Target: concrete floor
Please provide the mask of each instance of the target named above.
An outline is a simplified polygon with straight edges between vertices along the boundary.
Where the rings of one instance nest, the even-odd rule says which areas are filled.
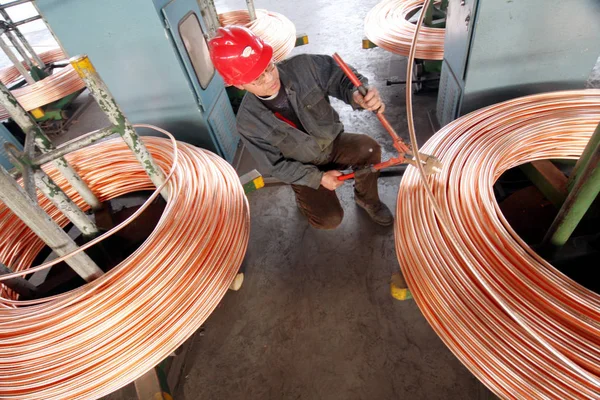
[[[351,184],[347,184],[337,191],[345,210],[345,217],[341,226],[332,232],[312,229],[297,209],[291,188],[284,186],[261,189],[249,196],[252,221],[250,242],[245,264],[246,280],[240,292],[229,292],[206,323],[204,334],[196,339],[179,386],[174,393],[176,399],[262,399],[471,399],[487,398],[488,392],[451,353],[432,330],[413,301],[398,302],[389,295],[390,275],[399,268],[395,253],[393,229],[378,227],[354,204]],[[387,104],[386,114],[399,133],[406,137],[404,86],[385,87],[385,78],[404,74],[405,60],[380,49],[362,50],[363,18],[376,1],[316,1],[306,4],[272,1],[260,1],[256,6],[283,13],[296,24],[297,32],[308,33],[310,45],[294,49],[294,53],[339,54],[379,88]],[[370,134],[384,146],[384,158],[393,151],[389,137],[374,115],[366,112],[355,112],[341,102],[335,102],[347,131]],[[428,116],[435,108],[436,95],[429,94],[414,97],[417,129],[423,141],[433,133]],[[380,192],[383,201],[394,209],[400,177],[391,177],[380,180]],[[244,6],[243,1],[215,1],[219,13]]]

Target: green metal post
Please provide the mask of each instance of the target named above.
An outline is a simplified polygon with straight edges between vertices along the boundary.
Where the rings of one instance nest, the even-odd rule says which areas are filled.
[[[428,7],[425,11],[424,23],[426,27],[431,27],[433,23],[433,19],[434,1],[430,2]]]
[[[583,161],[580,165],[573,187],[546,235],[542,247],[545,250],[552,246],[559,247],[565,244],[589,208],[597,197],[600,190],[600,141],[596,140],[590,140],[584,151],[588,156],[587,160]],[[598,128],[594,136],[600,135]]]
[[[15,147],[9,144],[5,144],[6,153],[13,164],[22,171],[25,191],[37,205],[37,194],[35,190],[36,185],[42,193],[77,227],[84,236],[89,237],[98,234],[98,228],[87,216],[62,190],[43,170],[39,169],[34,171],[32,162],[30,156],[24,154],[18,155]]]
[[[156,164],[140,137],[136,134],[135,130],[122,111],[114,98],[87,56],[82,55],[71,58],[70,63],[78,73],[86,85],[88,89],[100,107],[131,150],[142,165],[154,184],[158,187],[165,181],[165,176],[162,170]],[[162,190],[161,194],[165,200],[168,198],[168,190],[166,187]]]
[[[26,136],[33,135],[33,139],[37,147],[44,153],[56,149],[49,139],[42,131],[30,115],[25,111],[5,85],[0,82],[0,104],[5,107],[11,117],[21,128]],[[98,209],[101,205],[98,199],[87,185],[76,172],[68,163],[65,158],[60,158],[54,161],[57,168],[65,177],[71,185],[93,209]]]
[[[594,151],[597,147],[600,142],[600,123],[596,128],[594,133],[576,164],[571,173],[567,184],[568,190],[572,190],[576,182],[580,178],[582,166],[586,165],[589,161],[590,157],[592,157]]]
[[[447,10],[448,6],[449,0],[443,0],[441,1],[440,10],[445,11]]]

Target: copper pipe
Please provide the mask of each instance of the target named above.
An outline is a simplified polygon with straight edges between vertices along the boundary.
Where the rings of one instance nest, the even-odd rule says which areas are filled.
[[[365,19],[365,34],[369,40],[378,46],[388,51],[405,56],[409,53],[416,25],[408,21],[408,16],[423,7],[424,0],[383,0],[370,10]],[[431,60],[443,60],[444,46],[445,29],[441,28],[421,27],[416,52],[416,58]]]
[[[287,18],[283,15],[278,13],[262,9],[256,9],[256,19],[251,21],[247,10],[239,10],[227,12],[219,14],[219,20],[222,26],[235,25],[239,25],[244,26],[252,31],[273,47],[273,61],[278,62],[286,58],[295,46],[296,38],[296,32],[295,25]]]
[[[0,301],[0,399],[85,399],[102,397],[136,379],[172,352],[204,322],[226,292],[236,274],[247,247],[249,231],[249,215],[247,201],[236,173],[228,163],[212,153],[184,143],[177,143],[177,163],[166,139],[143,137],[144,141],[157,163],[165,170],[170,169],[168,184],[170,195],[161,219],[148,239],[129,257],[97,280],[69,292],[40,300],[22,301],[4,287]],[[66,156],[102,201],[127,193],[156,189],[141,166],[121,139],[115,139],[99,143]],[[0,204],[0,260],[16,271],[25,272],[44,245]],[[82,208],[86,205],[49,163],[43,168]],[[40,203],[62,227],[67,220],[41,196]],[[157,196],[162,188],[157,188],[152,195]]]

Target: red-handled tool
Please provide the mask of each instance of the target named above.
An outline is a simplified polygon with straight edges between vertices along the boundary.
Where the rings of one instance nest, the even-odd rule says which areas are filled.
[[[382,113],[374,111],[380,122],[390,135],[393,141],[393,145],[399,153],[397,157],[390,158],[389,160],[374,165],[370,167],[371,170],[376,171],[399,164],[408,163],[413,164],[417,161],[411,156],[410,149],[401,139]],[[346,75],[357,88],[360,94],[364,97],[367,93],[367,89],[345,62],[341,58],[337,53],[334,53],[333,58]],[[419,158],[428,172],[432,173],[441,168],[441,164],[435,157],[421,154]],[[350,173],[339,176],[338,180],[344,181],[355,178],[355,173]]]

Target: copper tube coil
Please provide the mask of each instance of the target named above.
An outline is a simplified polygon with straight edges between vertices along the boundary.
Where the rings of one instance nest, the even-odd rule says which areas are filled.
[[[413,12],[422,8],[424,0],[383,0],[370,10],[365,19],[365,34],[369,40],[385,50],[404,56],[408,55],[415,30],[415,25],[407,20],[407,16]],[[430,60],[443,60],[445,28],[432,28],[424,26],[420,29],[416,52],[416,58]]]
[[[13,65],[0,70],[0,80],[4,85],[9,85],[21,77],[21,75],[15,66]],[[54,49],[40,53],[39,56],[45,64],[49,64],[58,61],[63,60],[66,58],[61,48],[56,48]],[[22,62],[22,64],[25,69],[29,69],[25,62]]]
[[[237,175],[229,164],[214,154],[183,143],[178,143],[179,160],[168,183],[170,196],[160,221],[143,245],[124,261],[99,279],[67,293],[35,301],[19,301],[6,289],[0,299],[0,399],[85,399],[101,397],[133,381],[173,351],[203,323],[224,295],[235,276],[246,250],[249,232],[248,204]],[[102,201],[127,193],[155,188],[131,152],[119,138],[99,143],[68,155],[69,160]],[[0,203],[0,260],[15,270],[24,271],[44,245]],[[168,170],[173,164],[172,150],[167,140],[144,136],[144,142],[161,168]],[[62,188],[83,208],[82,200],[50,165],[43,167]],[[62,227],[68,221],[40,195],[40,203]]]
[[[503,398],[600,399],[600,296],[568,278],[534,252],[513,230],[502,214],[493,192],[493,184],[504,171],[524,163],[545,159],[578,159],[600,119],[600,89],[539,94],[516,99],[475,111],[443,127],[423,146],[422,151],[437,156],[443,163],[443,172],[426,178],[436,204],[428,199],[425,187],[416,169],[408,169],[402,180],[398,196],[395,230],[397,256],[403,273],[418,305],[433,328],[455,355],[493,392]]]
[[[283,15],[278,13],[262,9],[257,9],[256,12],[257,17],[255,21],[251,21],[247,10],[239,10],[227,12],[219,14],[219,20],[222,26],[235,25],[240,25],[249,29],[273,47],[273,61],[278,62],[286,58],[295,47],[296,37],[296,32],[295,25],[287,18]]]
[[[84,83],[72,66],[69,65],[56,71],[51,75],[31,85],[16,89],[11,91],[19,103],[27,111],[29,111],[53,102],[77,91],[86,88]],[[0,106],[0,120],[11,117],[4,107]]]

